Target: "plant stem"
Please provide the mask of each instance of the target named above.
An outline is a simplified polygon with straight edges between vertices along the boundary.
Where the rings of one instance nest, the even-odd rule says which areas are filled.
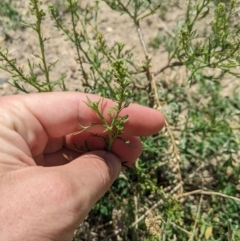
[[[77,52],[79,64],[80,64],[80,67],[83,74],[83,76],[86,82],[85,74],[84,76],[85,71],[83,67],[83,62],[82,64],[81,56],[79,48],[80,44],[79,38],[76,30],[76,25],[77,25],[75,21],[74,12],[74,6],[72,2],[72,0],[68,0],[68,1],[70,5],[69,5],[71,9],[70,11],[71,17],[72,28],[74,36],[74,38],[73,42],[75,46]]]
[[[44,15],[43,11],[39,9],[39,4],[38,0],[33,0],[34,8],[35,12],[36,10],[36,15],[37,21],[35,31],[37,32],[38,36],[38,38],[40,46],[41,55],[41,59],[43,63],[44,68],[43,70],[46,80],[46,81],[48,85],[48,90],[51,91],[52,91],[52,87],[50,81],[49,73],[49,69],[47,65],[45,54],[45,52],[44,43],[46,39],[43,38],[42,35],[41,25],[42,19]]]
[[[145,57],[148,58],[148,54],[145,42],[143,39],[143,35],[141,30],[139,21],[135,22],[135,23],[137,30],[138,34],[142,47],[144,51]]]
[[[4,55],[0,49],[0,55],[3,59],[12,69],[12,71],[6,67],[7,68],[5,68],[1,66],[0,65],[0,69],[2,69],[7,72],[11,74],[12,75],[16,75],[14,76],[18,75],[18,77],[19,77],[27,83],[29,83],[30,84],[40,92],[41,92],[41,88],[36,85],[31,82],[33,81],[29,81],[29,80],[22,72],[20,68],[19,70],[13,62],[9,59],[8,58],[5,54]]]

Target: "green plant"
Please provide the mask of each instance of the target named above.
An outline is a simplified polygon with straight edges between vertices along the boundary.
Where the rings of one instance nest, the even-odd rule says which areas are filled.
[[[29,61],[29,73],[20,67],[16,59],[12,58],[9,50],[2,45],[0,51],[1,61],[0,68],[12,75],[11,85],[29,94],[31,85],[37,91],[67,90],[64,75],[55,81],[50,77],[56,63],[48,63],[46,55],[46,43],[51,40],[43,37],[42,26],[45,15],[50,15],[56,27],[75,48],[81,84],[78,90],[103,96],[97,103],[88,98],[85,103],[99,118],[100,122],[84,126],[79,123],[81,131],[86,131],[94,125],[103,125],[104,135],[91,134],[103,140],[107,151],[111,151],[112,142],[119,138],[127,144],[132,145],[120,137],[129,118],[120,114],[130,103],[135,102],[163,111],[166,118],[165,130],[150,137],[142,137],[144,152],[137,161],[135,167],[122,173],[109,192],[98,203],[81,226],[76,239],[93,240],[91,232],[98,233],[98,240],[169,240],[226,240],[235,241],[239,240],[239,221],[238,214],[240,210],[239,198],[239,145],[240,141],[239,122],[240,99],[238,78],[240,61],[239,56],[240,43],[239,32],[239,23],[237,18],[238,2],[233,0],[229,1],[215,1],[211,0],[187,1],[186,11],[180,13],[177,24],[167,32],[158,32],[154,41],[148,43],[144,34],[144,21],[164,14],[166,29],[168,29],[168,12],[175,11],[176,1],[163,1],[160,7],[159,1],[135,0],[109,0],[90,2],[86,5],[74,0],[66,0],[62,7],[64,14],[59,14],[59,5],[54,3],[48,6],[48,13],[38,0],[30,0],[30,9],[36,23],[24,25],[31,28],[38,37],[39,45],[39,54],[35,54],[36,59],[40,64]],[[104,23],[101,13],[102,8],[108,9],[108,13],[112,13],[127,16],[135,28],[135,33],[140,41],[136,48],[142,52],[138,57],[132,46],[118,42],[110,43],[101,27]],[[114,99],[114,104],[108,111],[108,121],[102,114],[102,104],[105,98]],[[153,47],[155,52],[163,49],[167,56],[165,64],[160,67],[153,63],[162,61],[162,55],[151,53],[147,46]],[[88,142],[85,147],[78,147],[76,142],[76,147],[89,152]],[[36,73],[39,69],[41,73],[42,81]],[[180,73],[184,73],[185,77],[180,77]]]
[[[112,89],[112,95],[115,96],[111,98],[115,101],[115,107],[110,107],[108,111],[108,115],[111,119],[109,124],[105,117],[103,116],[102,111],[102,105],[104,98],[96,102],[93,102],[88,98],[86,103],[88,107],[92,109],[97,115],[101,121],[101,123],[93,123],[88,126],[82,126],[80,123],[80,127],[83,129],[80,133],[87,130],[93,126],[100,125],[104,127],[104,131],[108,135],[105,137],[94,135],[94,136],[102,139],[106,144],[105,148],[107,151],[111,151],[111,148],[114,141],[117,138],[122,140],[128,145],[128,141],[123,140],[120,136],[124,131],[124,125],[128,119],[128,115],[120,116],[121,111],[129,106],[130,102],[129,101],[131,94],[129,89],[130,81],[130,77],[126,65],[126,61],[121,59],[111,62],[111,66],[109,70],[110,71],[109,76],[111,76],[113,81],[115,85]],[[103,42],[102,38],[100,35],[100,44]],[[107,56],[110,61],[113,60]]]
[[[12,82],[11,84],[21,91],[26,93],[30,93],[23,85],[19,84],[21,80],[22,81],[33,87],[39,92],[53,91],[54,86],[58,85],[62,90],[66,90],[65,86],[64,81],[65,76],[63,74],[58,80],[54,81],[50,80],[50,72],[57,62],[49,63],[48,65],[46,58],[45,42],[49,40],[47,38],[43,37],[42,33],[41,24],[44,17],[45,13],[41,8],[41,2],[35,0],[31,0],[29,4],[29,10],[31,14],[35,17],[36,21],[34,24],[29,24],[25,23],[24,25],[31,28],[37,34],[39,43],[40,54],[34,53],[35,58],[40,60],[40,63],[35,64],[28,60],[29,74],[26,74],[23,68],[17,66],[17,62],[15,58],[11,58],[9,55],[8,49],[0,49],[0,61],[2,61],[0,68],[12,75]],[[45,77],[45,81],[39,81],[36,73],[36,69],[40,70]]]
[[[19,27],[19,22],[21,21],[21,17],[16,8],[12,0],[4,0],[0,2],[0,28],[2,28],[2,33],[7,34],[8,31],[12,29],[15,30]]]

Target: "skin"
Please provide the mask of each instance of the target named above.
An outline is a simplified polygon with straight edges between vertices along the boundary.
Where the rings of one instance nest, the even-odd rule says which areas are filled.
[[[142,146],[138,136],[147,136],[158,132],[164,126],[164,118],[158,111],[141,106],[133,104],[123,111],[122,115],[129,114],[129,120],[126,124],[123,138],[130,141],[130,146],[119,140],[114,141],[111,153],[104,151],[104,144],[99,138],[95,138],[86,132],[76,135],[71,134],[79,130],[79,123],[85,126],[99,121],[97,117],[86,104],[86,94],[67,92],[51,93],[10,96],[0,98],[0,214],[0,240],[6,241],[19,240],[30,240],[53,241],[70,240],[74,231],[83,220],[93,206],[106,192],[118,176],[122,168],[121,162],[127,162],[128,167],[132,165],[142,152]],[[87,153],[80,152],[74,147],[74,143],[81,148],[86,141],[92,151]],[[107,117],[108,108],[114,104],[111,100],[105,99],[103,105],[103,113]],[[90,131],[101,135],[103,130],[100,126],[95,126]],[[93,101],[97,101],[100,97],[92,95],[87,96]]]

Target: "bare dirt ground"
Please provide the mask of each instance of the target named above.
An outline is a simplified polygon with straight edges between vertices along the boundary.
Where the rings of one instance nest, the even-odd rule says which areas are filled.
[[[46,44],[46,55],[48,63],[59,60],[50,77],[54,80],[60,77],[61,74],[67,74],[66,85],[69,90],[74,90],[80,87],[80,75],[76,61],[76,53],[72,44],[64,39],[60,32],[55,28],[53,22],[47,14],[42,26],[43,36],[50,39]],[[135,26],[128,16],[120,14],[110,9],[104,2],[100,1],[99,21],[102,21],[99,29],[107,41],[110,45],[117,41],[125,43],[127,49],[132,49],[138,61],[144,60],[144,53],[139,40]],[[10,55],[18,60],[18,65],[28,72],[28,59],[32,60],[37,64],[39,60],[33,57],[33,53],[39,53],[39,47],[36,33],[30,28],[21,28],[15,31],[9,29],[7,39],[4,34],[0,33],[0,40],[4,46],[8,47]],[[173,1],[167,6],[172,10],[163,14],[164,21],[159,17],[159,13],[152,16],[141,22],[142,30],[146,44],[159,34],[168,36],[174,34],[172,31],[176,26],[179,19],[184,16],[185,1]],[[155,50],[148,48],[149,54],[152,58],[153,70],[157,70],[162,67],[167,63],[167,55],[164,49]],[[20,93],[15,89],[6,82],[11,80],[11,76],[2,70],[0,70],[0,95],[7,95]],[[28,1],[15,0],[14,3],[22,16],[24,21],[32,23],[34,20],[28,13]],[[47,4],[54,1],[43,0],[43,8],[46,9]],[[88,3],[94,3],[89,0],[83,0],[80,5],[84,6]],[[64,7],[61,1],[55,1],[60,7]],[[179,78],[180,80],[185,74],[181,71]],[[173,77],[167,75],[165,77],[170,79]]]

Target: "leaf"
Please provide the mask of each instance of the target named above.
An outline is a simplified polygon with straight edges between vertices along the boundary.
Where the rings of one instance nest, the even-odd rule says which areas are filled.
[[[77,135],[80,134],[85,131],[96,125],[103,125],[100,123],[91,123],[90,125],[86,126],[84,126],[79,123],[78,122],[79,126],[83,129],[74,133],[73,134],[73,135]]]
[[[208,239],[211,237],[213,228],[211,227],[213,226],[210,226],[206,228],[205,233],[205,238]]]
[[[232,234],[231,223],[228,219],[228,241],[232,241]]]
[[[210,10],[209,6],[208,8],[207,6],[205,11],[204,11],[199,19],[199,20],[204,18],[209,14]]]
[[[240,229],[239,229],[235,231],[235,236],[240,239]]]

